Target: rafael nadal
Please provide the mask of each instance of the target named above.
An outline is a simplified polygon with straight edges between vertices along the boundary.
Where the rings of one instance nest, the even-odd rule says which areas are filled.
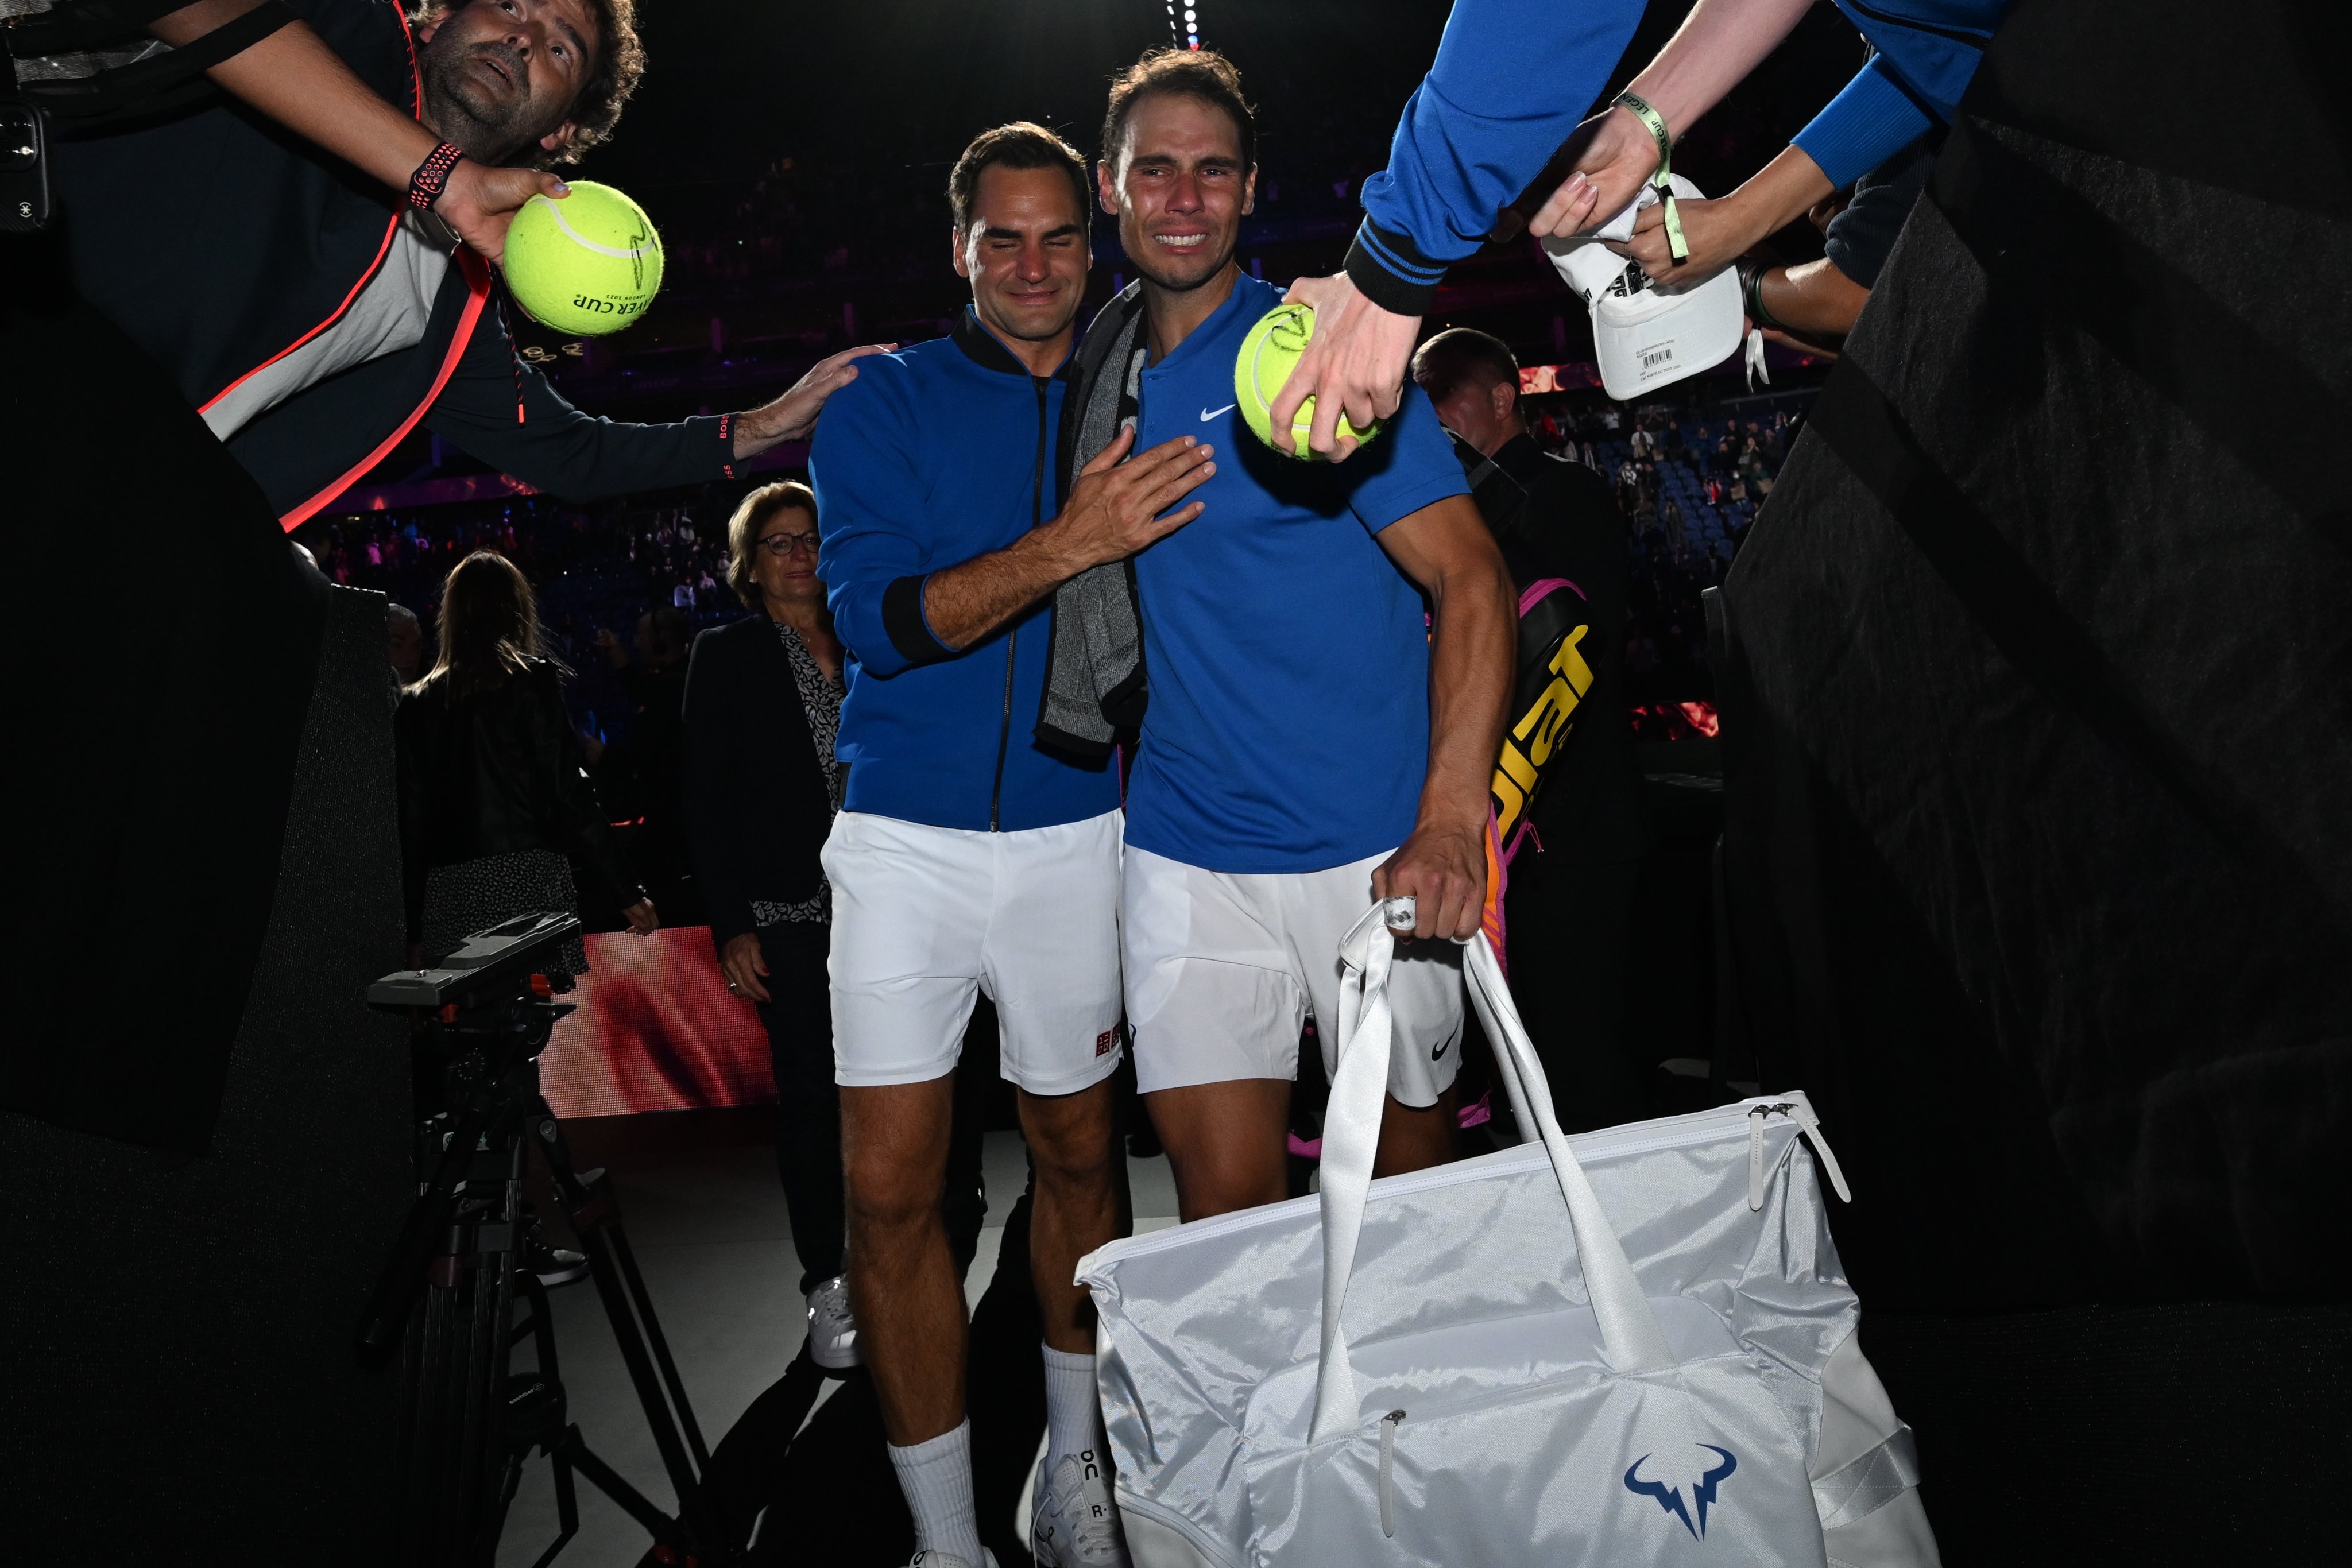
[[[1136,555],[1133,568],[1150,685],[1127,804],[1121,917],[1124,981],[1138,1083],[1171,1159],[1185,1221],[1285,1198],[1287,1111],[1305,1018],[1317,1018],[1329,1067],[1337,1022],[1340,939],[1377,896],[1414,895],[1418,920],[1391,975],[1397,1042],[1375,1169],[1384,1175],[1453,1158],[1463,994],[1456,942],[1476,930],[1484,894],[1487,789],[1511,677],[1516,609],[1506,566],[1468,496],[1434,410],[1414,387],[1375,440],[1344,466],[1296,461],[1256,442],[1234,411],[1234,364],[1247,331],[1282,296],[1238,268],[1234,251],[1255,193],[1254,120],[1234,68],[1210,50],[1150,53],[1113,82],[1097,172],[1097,195],[1139,277],[1147,348],[1138,386],[1138,448],[1189,434],[1228,455],[1193,495],[1201,517]]]

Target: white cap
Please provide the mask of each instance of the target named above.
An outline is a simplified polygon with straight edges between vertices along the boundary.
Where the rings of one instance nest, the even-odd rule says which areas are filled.
[[[1737,268],[1726,267],[1698,281],[1664,288],[1654,285],[1638,265],[1606,249],[1601,237],[1622,238],[1630,232],[1632,214],[1658,201],[1654,187],[1644,185],[1635,204],[1594,235],[1544,240],[1544,249],[1558,272],[1588,304],[1603,387],[1612,398],[1627,402],[1716,366],[1739,349],[1745,310]],[[1680,175],[1669,176],[1674,193],[1683,199],[1700,199],[1699,188]]]

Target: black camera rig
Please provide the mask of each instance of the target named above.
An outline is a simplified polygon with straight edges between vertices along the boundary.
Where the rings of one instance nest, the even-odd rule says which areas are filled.
[[[676,1564],[728,1565],[741,1559],[705,1488],[710,1459],[620,1219],[616,1197],[604,1170],[576,1171],[560,1125],[539,1090],[538,1058],[569,1005],[554,1001],[551,977],[560,946],[582,929],[569,914],[526,915],[475,934],[431,967],[391,973],[368,988],[371,1006],[405,1011],[415,1022],[420,1106],[419,1193],[360,1322],[354,1346],[363,1364],[383,1366],[400,1353],[407,1382],[402,1432],[402,1563],[405,1568],[489,1568],[527,1458],[541,1451],[551,1461],[561,1531],[534,1565],[545,1568],[578,1531],[575,1471],[613,1499],[653,1536],[655,1559]],[[545,1285],[523,1260],[527,1216],[522,1199],[526,1146],[537,1148],[578,1239],[679,1506],[666,1514],[590,1449],[567,1411]],[[537,1364],[528,1372],[509,1371],[509,1349],[529,1336]],[[529,1315],[515,1322],[516,1296],[529,1303]]]

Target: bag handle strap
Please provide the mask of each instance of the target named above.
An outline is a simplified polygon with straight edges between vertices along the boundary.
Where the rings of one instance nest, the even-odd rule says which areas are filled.
[[[1390,919],[1412,924],[1410,898],[1376,903],[1342,940],[1340,956],[1345,968],[1338,1024],[1338,1063],[1326,1112],[1321,1171],[1324,1269],[1320,1363],[1310,1441],[1353,1425],[1358,1401],[1341,1317],[1360,1233],[1387,1087],[1394,1030],[1389,987],[1395,944]],[[1465,944],[1464,974],[1522,1129],[1543,1144],[1567,1205],[1579,1265],[1599,1324],[1607,1362],[1618,1373],[1654,1370],[1675,1361],[1602,1207],[1559,1127],[1542,1068],[1516,1011],[1495,952],[1482,931]]]

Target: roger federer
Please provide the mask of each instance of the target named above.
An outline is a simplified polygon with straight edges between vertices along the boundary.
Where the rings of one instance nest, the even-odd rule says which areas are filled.
[[[1108,1077],[1119,1062],[1119,803],[1117,770],[1063,762],[1031,742],[1048,656],[1045,597],[1066,577],[1130,553],[1194,516],[1184,497],[1213,469],[1205,445],[1181,439],[1113,469],[1111,455],[1055,508],[1054,458],[1066,362],[1089,260],[1085,162],[1051,131],[1014,123],[976,138],[950,173],[955,269],[971,284],[971,305],[950,337],[871,359],[819,426],[811,464],[824,530],[823,569],[837,631],[851,657],[837,754],[849,769],[845,800],[822,859],[835,899],[830,967],[847,1200],[851,1298],[924,1568],[982,1568],[964,1398],[965,1307],[939,1211],[951,1116],[951,1076],[978,992],[991,996],[1035,1174],[1030,1258],[1045,1328],[1048,1438],[1035,1532],[1045,1568],[1125,1562],[1100,1464],[1091,1300],[1072,1281],[1079,1257],[1114,1238],[1118,1214]]]

